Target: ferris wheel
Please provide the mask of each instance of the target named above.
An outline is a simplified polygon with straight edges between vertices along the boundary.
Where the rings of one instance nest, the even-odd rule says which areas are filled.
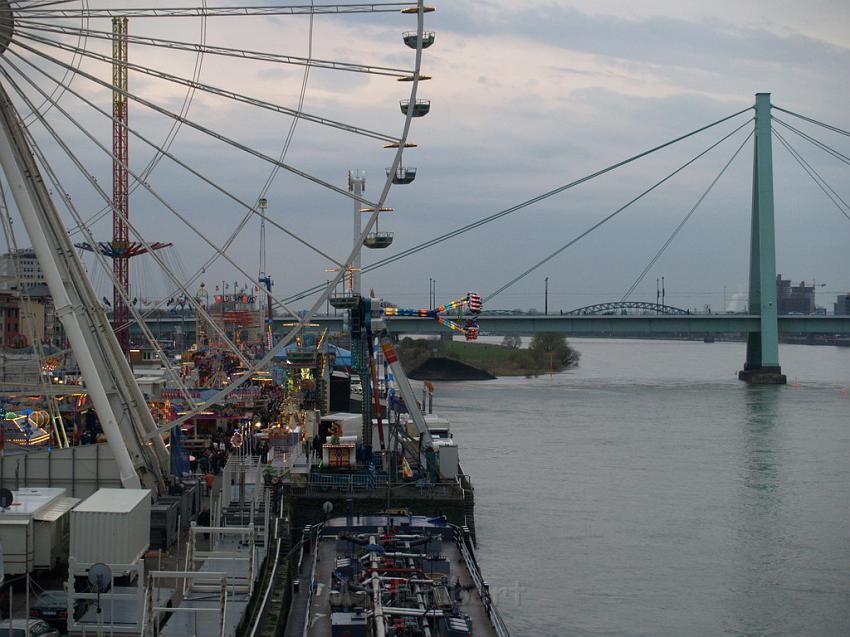
[[[0,165],[3,171],[4,232],[9,246],[22,244],[21,224],[37,254],[67,336],[108,437],[123,437],[136,471],[147,455],[167,453],[126,361],[131,324],[138,328],[191,408],[165,428],[170,428],[219,402],[269,364],[309,322],[358,261],[360,246],[379,249],[390,244],[393,234],[377,230],[393,186],[412,183],[417,171],[403,161],[413,147],[410,124],[430,111],[430,101],[419,96],[424,51],[436,41],[424,18],[434,9],[417,1],[336,4],[190,0],[161,3],[148,0],[0,0]],[[244,371],[203,401],[194,398],[146,319],[174,298],[197,315]],[[268,297],[270,307],[292,318],[292,327],[258,358],[249,357],[212,315],[205,295],[211,293],[213,275],[223,295],[230,281]],[[288,289],[272,292],[261,244],[259,266],[245,229],[259,220],[278,252],[286,252],[290,268],[309,264],[320,280],[335,272],[306,314],[284,303]],[[169,288],[156,303],[141,304],[130,284],[131,262],[143,254]],[[362,232],[354,247],[336,245],[333,227],[346,221],[330,212],[343,201],[363,213]],[[285,218],[269,210],[268,201],[274,193],[286,193],[293,203],[326,216],[321,223]],[[383,182],[372,194],[340,179],[344,167],[360,167],[367,161]],[[163,249],[172,244],[191,247],[187,267],[176,268]],[[92,283],[96,272],[114,287],[112,300],[98,293]],[[81,249],[93,260],[89,267],[81,260]],[[111,306],[112,320],[107,319],[104,305]]]

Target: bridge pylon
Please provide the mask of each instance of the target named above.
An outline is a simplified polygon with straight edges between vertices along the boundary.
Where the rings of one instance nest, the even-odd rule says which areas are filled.
[[[760,316],[760,331],[748,333],[746,360],[744,367],[739,373],[739,379],[754,384],[786,384],[786,377],[781,371],[778,352],[778,320],[777,313],[773,171],[772,160],[771,106],[769,93],[757,93],[755,107],[754,166],[753,174],[749,292],[749,312]]]

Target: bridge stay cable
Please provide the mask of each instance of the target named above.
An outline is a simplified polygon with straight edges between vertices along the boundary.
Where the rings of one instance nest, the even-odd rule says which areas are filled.
[[[832,202],[843,216],[850,220],[850,214],[848,214],[850,207],[847,203],[802,156],[775,128],[773,134],[789,153],[822,191]]]
[[[747,107],[699,128],[604,168],[500,211],[416,245],[364,267],[361,273],[368,273],[463,234],[491,222],[533,205],[633,162],[735,118],[753,109],[753,107]],[[293,302],[310,296],[325,289],[326,284],[322,283],[301,291],[285,298],[285,302]],[[753,120],[749,119],[745,124]]]
[[[772,104],[772,109],[778,111],[791,115],[807,122],[811,123],[842,135],[850,137],[850,132],[842,129],[838,127],[795,112]]]
[[[732,131],[671,172],[622,206],[605,217],[521,273],[484,298],[485,302],[490,300],[527,276],[615,217],[648,194],[653,191],[731,137],[753,121],[749,119]]]
[[[843,163],[850,165],[850,158],[827,144],[808,134],[801,130],[774,116],[773,121],[778,123],[787,129],[795,133],[804,139]]]
[[[621,302],[625,302],[647,275],[667,249],[671,245],[675,238],[691,218],[730,166],[753,135],[755,131],[751,131],[736,150],[732,156],[727,162],[701,195],[693,206],[673,231],[664,243],[645,267],[640,274],[620,299]]]

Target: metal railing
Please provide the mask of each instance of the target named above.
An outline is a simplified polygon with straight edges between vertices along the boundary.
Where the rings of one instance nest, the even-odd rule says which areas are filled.
[[[235,501],[250,501],[254,505],[258,504],[261,496],[263,482],[262,477],[261,464],[259,456],[247,456],[230,455],[222,471],[222,508],[226,508]]]
[[[148,582],[144,605],[141,633],[142,637],[154,637],[160,624],[159,617],[166,614],[183,613],[189,613],[196,616],[205,613],[219,613],[219,637],[225,637],[228,589],[228,578],[225,572],[169,571],[151,571],[148,575]],[[219,607],[210,607],[157,605],[157,583],[161,580],[184,580],[183,589],[202,587],[212,592],[219,592]]]
[[[434,483],[427,481],[405,482],[391,482],[386,475],[370,476],[366,474],[334,474],[312,473],[305,485],[290,484],[286,485],[287,492],[300,495],[318,495],[329,492],[346,493],[355,495],[368,493],[381,494],[390,491],[397,497],[403,495],[421,497],[448,498],[464,495],[460,480]]]
[[[228,589],[232,592],[246,593],[249,595],[253,592],[256,568],[255,531],[253,524],[243,527],[200,527],[192,523],[189,530],[189,537],[186,558],[186,572],[195,572],[207,559],[228,560],[245,563],[247,573],[243,576],[228,576]],[[199,550],[197,537],[201,534],[210,536],[210,551]],[[191,581],[187,579],[184,583],[183,595],[188,595]],[[227,550],[224,542],[225,538],[231,538],[233,549]],[[209,589],[195,587],[191,590],[202,591]],[[245,545],[244,550],[238,547]]]
[[[310,626],[310,610],[313,594],[316,589],[318,584],[316,576],[317,570],[316,566],[318,558],[318,544],[320,540],[321,533],[324,525],[320,524],[312,528],[308,537],[313,544],[313,553],[311,569],[311,575],[309,587],[307,595],[306,606],[307,612],[303,630],[302,637],[307,637]]]
[[[274,559],[268,579],[265,583],[262,599],[255,611],[254,617],[248,637],[255,637],[260,632],[263,622],[268,616],[270,602],[274,599],[272,593],[278,584],[277,580],[278,570],[285,565],[287,569],[295,570],[286,574],[286,583],[290,587],[301,571],[305,554],[305,544],[316,541],[323,525],[316,525],[305,530],[301,539],[289,550],[285,556],[280,555],[283,540],[282,536],[278,537],[273,555]],[[283,607],[288,609],[292,601],[291,588],[283,593]],[[307,598],[307,605],[308,611],[314,584],[311,580],[311,585]],[[311,578],[315,580],[315,560],[312,566]],[[297,550],[298,558],[297,563],[292,564],[292,560]]]
[[[275,552],[269,557],[273,557],[272,569],[268,579],[268,583],[264,592],[262,600],[258,609],[248,637],[255,637],[262,621],[265,617],[268,603],[273,589],[275,585],[275,578],[279,562],[282,539],[278,537],[276,543]]]
[[[511,637],[508,629],[498,609],[490,596],[489,586],[483,579],[475,555],[469,531],[466,527],[462,528],[452,525],[456,541],[468,571],[475,585],[486,614],[498,637]]]

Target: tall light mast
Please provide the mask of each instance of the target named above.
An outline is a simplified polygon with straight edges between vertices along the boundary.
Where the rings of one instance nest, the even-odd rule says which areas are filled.
[[[362,245],[360,237],[362,230],[361,219],[362,217],[361,202],[355,199],[353,207],[354,212],[353,217],[353,247],[356,251],[356,257],[352,260],[349,275],[351,283],[351,292],[358,297],[361,293],[361,257]],[[360,197],[364,194],[366,181],[365,176],[361,171],[349,171],[349,191],[356,196]]]
[[[262,215],[260,229],[259,275],[257,281],[266,285],[267,295],[267,310],[265,334],[267,350],[271,350],[274,346],[273,339],[273,307],[271,291],[272,291],[273,281],[267,272],[266,251],[266,236],[265,219],[268,202],[266,198],[262,198],[257,201]]]
[[[129,308],[123,298],[129,298],[129,270],[130,246],[127,220],[129,216],[129,204],[128,101],[127,97],[128,83],[127,72],[128,50],[128,17],[113,17],[113,205],[113,229],[112,244],[114,281],[113,286],[113,306],[112,325],[122,351],[128,356],[130,348]]]

